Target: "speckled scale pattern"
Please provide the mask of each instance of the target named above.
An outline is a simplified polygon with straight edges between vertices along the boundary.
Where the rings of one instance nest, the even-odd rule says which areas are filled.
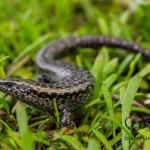
[[[43,48],[39,51],[36,57],[36,66],[44,72],[40,77],[38,81],[26,80],[22,79],[12,78],[0,79],[0,90],[22,101],[23,102],[33,106],[50,112],[53,111],[53,102],[55,98],[59,109],[62,113],[62,121],[63,126],[69,123],[69,118],[70,112],[76,111],[84,105],[88,100],[93,93],[95,80],[91,73],[87,70],[83,68],[78,67],[73,64],[69,64],[58,59],[64,56],[76,52],[81,48],[93,48],[94,50],[98,50],[94,48],[105,46],[110,47],[122,48],[122,49],[137,53],[141,53],[145,58],[150,59],[150,51],[143,48],[139,45],[133,42],[109,36],[95,35],[85,35],[87,36],[70,37],[53,42],[50,43]]]

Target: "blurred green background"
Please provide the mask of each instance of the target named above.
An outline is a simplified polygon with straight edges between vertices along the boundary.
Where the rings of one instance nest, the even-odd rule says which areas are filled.
[[[24,50],[27,46],[31,45],[40,38],[48,34],[50,35],[48,41],[52,40],[72,34],[78,35],[83,34],[109,34],[117,36],[121,36],[122,38],[131,39],[141,42],[145,43],[149,41],[150,25],[149,18],[150,10],[149,1],[135,0],[131,1],[107,0],[106,1],[100,0],[55,0],[56,1],[48,0],[44,1],[36,0],[28,0],[24,1],[18,0],[0,0],[0,11],[1,9],[0,18],[0,35],[0,51],[5,55],[9,55],[12,60],[17,58],[19,53]],[[38,43],[38,48],[41,47]],[[37,47],[32,47],[35,48],[37,49]]]
[[[131,1],[131,0],[124,1],[114,0],[72,0],[54,0],[56,1],[48,0],[44,1],[36,0],[28,0],[24,1],[18,0],[0,0],[0,11],[1,9],[0,18],[0,58],[3,58],[5,56],[10,56],[6,63],[2,62],[4,66],[19,62],[25,55],[26,57],[22,60],[21,65],[27,62],[28,58],[27,57],[31,57],[31,55],[34,60],[36,53],[44,44],[59,38],[65,37],[69,35],[99,34],[108,34],[116,36],[127,39],[131,39],[140,43],[144,45],[149,46],[149,41],[150,25],[149,18],[150,8],[149,1],[135,0]],[[7,67],[8,75],[12,75],[17,69]],[[19,76],[25,73],[16,74]],[[31,76],[26,76],[31,78],[32,74]]]

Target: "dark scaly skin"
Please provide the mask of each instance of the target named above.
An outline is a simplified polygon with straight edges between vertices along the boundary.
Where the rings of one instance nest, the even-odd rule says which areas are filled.
[[[84,105],[92,94],[94,89],[94,78],[90,72],[83,68],[79,68],[72,64],[68,64],[64,62],[57,60],[58,58],[70,53],[77,51],[78,48],[83,47],[88,48],[88,47],[92,48],[105,46],[110,47],[115,47],[122,48],[129,51],[137,53],[141,53],[145,58],[150,58],[150,51],[143,48],[137,44],[133,42],[128,41],[120,39],[114,37],[97,35],[88,35],[84,36],[76,37],[71,37],[64,39],[59,40],[53,43],[49,44],[38,52],[36,59],[36,63],[39,68],[46,73],[42,74],[38,81],[27,80],[19,79],[12,78],[0,79],[0,90],[22,101],[23,102],[46,111],[51,112],[53,111],[53,102],[56,98],[59,109],[62,113],[62,117],[61,122],[62,126],[66,126],[69,125],[70,121],[69,117],[70,113],[77,110]]]

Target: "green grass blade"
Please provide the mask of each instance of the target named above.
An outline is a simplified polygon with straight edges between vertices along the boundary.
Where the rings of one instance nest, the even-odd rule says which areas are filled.
[[[105,66],[102,73],[102,79],[106,79],[107,76],[114,72],[117,67],[118,63],[118,58],[114,58],[111,60],[106,64],[105,65]]]
[[[18,103],[17,108],[17,113],[16,111],[17,115],[17,119],[19,127],[19,131],[21,135],[22,139],[22,143],[23,147],[24,150],[33,150],[33,144],[32,135],[28,128],[28,121],[27,116],[25,110],[25,109],[21,103]]]
[[[125,128],[125,120],[128,116],[129,118],[130,113],[133,100],[138,89],[141,81],[141,76],[137,75],[135,75],[130,81],[125,92],[122,102],[122,123]],[[127,135],[123,130],[122,133],[122,140],[123,148],[124,150],[128,150],[129,148],[129,141],[125,140],[125,138]]]
[[[17,119],[19,127],[19,131],[22,136],[27,129],[28,129],[28,125],[27,116],[25,110],[25,109],[21,103],[18,103],[17,106],[16,114],[17,112],[16,116],[17,114]]]
[[[143,136],[143,139],[145,139],[144,142],[144,149],[142,150],[149,150],[150,148],[150,134],[149,127],[139,130],[139,134]]]
[[[78,139],[72,136],[67,135],[63,135],[59,138],[62,140],[68,143],[76,150],[85,150],[85,149]]]
[[[110,141],[107,141],[106,137],[100,132],[98,130],[94,130],[93,132],[96,136],[105,146],[107,150],[113,150],[109,142]]]
[[[48,34],[44,35],[39,38],[33,43],[27,47],[23,50],[21,52],[19,55],[20,56],[18,56],[14,59],[13,63],[16,63],[26,55],[30,52],[38,45],[42,43],[47,40],[50,36],[49,32]]]
[[[118,75],[117,74],[113,74],[111,75],[102,83],[105,84],[105,85],[108,89],[117,79]]]
[[[129,67],[129,69],[128,73],[127,78],[130,78],[135,70],[136,66],[136,65],[140,59],[141,55],[142,54],[137,54],[133,60],[132,61]]]
[[[54,101],[54,108],[55,112],[56,122],[57,129],[60,128],[60,118],[58,109],[56,101],[56,98]]]
[[[143,77],[149,74],[150,72],[150,63],[149,63],[138,73]]]
[[[108,112],[110,117],[113,118],[114,118],[113,104],[112,102],[111,95],[109,91],[107,86],[104,84],[102,86],[102,90],[106,103]],[[115,127],[113,123],[112,127],[113,131],[113,136],[115,136]]]
[[[133,57],[133,55],[131,54],[127,56],[119,66],[118,71],[118,75],[122,74],[128,66],[131,61],[132,61]]]
[[[99,140],[95,138],[91,138],[88,142],[88,146],[86,150],[101,150],[100,145],[100,144]]]

